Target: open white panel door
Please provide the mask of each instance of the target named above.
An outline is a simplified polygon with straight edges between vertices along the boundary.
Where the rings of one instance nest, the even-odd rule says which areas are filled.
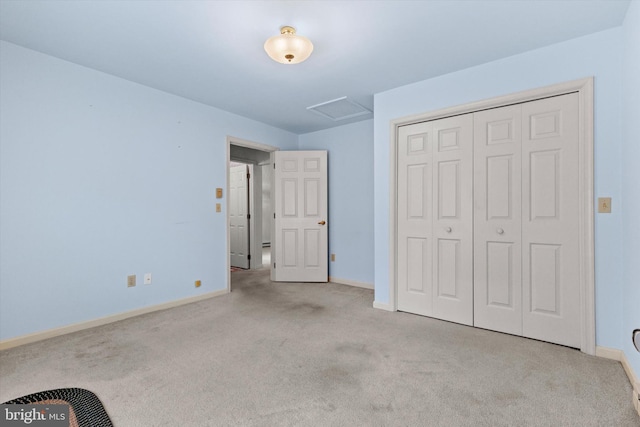
[[[248,203],[249,199],[248,186],[248,165],[239,165],[230,168],[229,216],[230,220],[230,263],[232,267],[237,267],[245,269],[249,269],[249,232]]]
[[[272,239],[272,254],[271,277],[273,281],[298,282],[328,282],[327,167],[327,151],[277,151],[273,153],[274,173],[272,200],[274,208],[274,223]]]

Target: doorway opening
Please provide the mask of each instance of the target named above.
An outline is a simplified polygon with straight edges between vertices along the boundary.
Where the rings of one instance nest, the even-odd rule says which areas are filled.
[[[272,167],[271,153],[279,149],[276,147],[232,137],[227,137],[227,196],[226,200],[227,224],[227,287],[231,291],[232,280],[231,269],[250,270],[269,269],[271,264],[271,239],[273,210],[271,201]]]

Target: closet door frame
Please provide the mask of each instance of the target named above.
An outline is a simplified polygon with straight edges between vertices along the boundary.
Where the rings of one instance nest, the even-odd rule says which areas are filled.
[[[581,79],[457,106],[396,119],[390,122],[390,167],[389,256],[389,309],[397,311],[397,207],[397,152],[399,128],[402,126],[500,107],[571,93],[578,93],[579,97],[579,209],[580,287],[580,322],[581,326],[580,351],[595,356],[595,311],[594,234],[594,152],[593,77]]]

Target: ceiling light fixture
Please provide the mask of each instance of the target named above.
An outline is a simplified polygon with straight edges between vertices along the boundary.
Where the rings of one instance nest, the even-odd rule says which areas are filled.
[[[264,48],[267,53],[274,61],[285,64],[296,64],[304,61],[309,57],[313,50],[313,45],[310,40],[305,37],[296,34],[295,28],[288,26],[283,26],[280,30],[280,35],[269,38],[264,44]]]

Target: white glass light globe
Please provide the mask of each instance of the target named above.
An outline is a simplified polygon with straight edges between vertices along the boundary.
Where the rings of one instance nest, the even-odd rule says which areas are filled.
[[[267,53],[274,61],[285,64],[296,64],[304,61],[309,57],[313,50],[313,45],[307,37],[300,36],[295,34],[295,29],[291,27],[286,26],[281,28],[281,34],[270,38],[264,43],[264,48]]]

